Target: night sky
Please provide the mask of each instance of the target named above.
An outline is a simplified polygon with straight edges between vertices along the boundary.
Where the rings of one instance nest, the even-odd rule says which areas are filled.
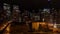
[[[31,9],[32,8],[33,9],[42,8],[46,7],[44,8],[48,7],[48,1],[46,0],[5,0],[7,1],[2,1],[4,2],[10,4],[8,3],[16,5],[20,5],[20,7],[27,9]]]
[[[60,0],[51,0],[50,5],[49,3],[50,7],[51,9],[52,7],[55,8],[60,8]]]
[[[13,4],[16,5],[20,5],[21,8],[29,9],[33,9],[46,8],[52,8],[52,7],[56,8],[60,8],[60,0],[3,0],[5,1],[0,0],[0,4],[3,3]]]

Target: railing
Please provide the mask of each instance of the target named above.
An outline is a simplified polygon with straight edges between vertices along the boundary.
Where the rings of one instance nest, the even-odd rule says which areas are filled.
[[[7,23],[3,25],[0,29],[0,33],[3,33],[5,29],[7,31],[8,31],[9,34],[10,30],[9,32],[10,27],[10,23],[13,21],[8,21]]]

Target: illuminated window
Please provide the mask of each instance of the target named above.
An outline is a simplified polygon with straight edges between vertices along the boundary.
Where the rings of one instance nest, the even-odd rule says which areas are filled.
[[[13,9],[19,9],[19,6],[13,5]]]
[[[21,16],[19,19],[19,22],[21,22]]]
[[[4,10],[9,10],[10,8],[9,4],[4,3],[4,7],[3,5]]]
[[[47,0],[50,1],[52,0]]]
[[[44,13],[46,12],[50,13],[50,9],[43,9]]]
[[[34,16],[35,20],[35,21],[40,20],[40,17],[38,16]]]

